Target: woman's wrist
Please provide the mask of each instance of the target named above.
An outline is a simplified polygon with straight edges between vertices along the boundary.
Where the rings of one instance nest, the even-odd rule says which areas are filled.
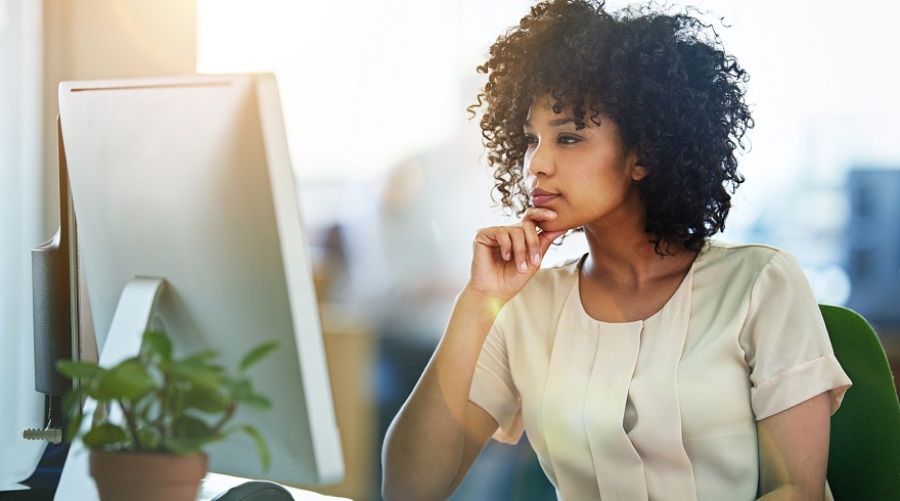
[[[500,310],[508,300],[497,295],[486,291],[482,291],[468,285],[466,285],[457,296],[455,304],[455,309],[461,308],[472,314],[479,316],[484,315],[492,321],[496,317]]]

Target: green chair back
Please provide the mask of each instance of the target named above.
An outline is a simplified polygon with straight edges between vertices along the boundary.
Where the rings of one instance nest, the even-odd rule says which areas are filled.
[[[885,352],[874,330],[862,316],[847,308],[827,305],[820,306],[835,354],[853,384],[844,397],[841,407],[832,417],[827,477],[835,500],[900,500],[900,403]]]

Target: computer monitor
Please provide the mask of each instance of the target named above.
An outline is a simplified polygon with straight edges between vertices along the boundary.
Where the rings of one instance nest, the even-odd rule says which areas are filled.
[[[334,483],[343,477],[343,460],[333,405],[313,282],[310,255],[301,218],[275,78],[268,74],[220,76],[211,75],[62,83],[59,87],[60,128],[76,224],[79,269],[87,290],[88,306],[102,366],[136,354],[145,327],[162,328],[172,336],[176,351],[184,354],[204,349],[217,349],[225,366],[234,368],[247,350],[265,340],[277,340],[280,348],[250,371],[257,388],[274,402],[271,410],[240,409],[234,422],[254,424],[263,435],[271,453],[271,468],[264,472],[251,440],[239,434],[208,447],[211,472],[299,485]],[[72,445],[58,493],[63,495],[72,478],[86,476],[86,454]]]

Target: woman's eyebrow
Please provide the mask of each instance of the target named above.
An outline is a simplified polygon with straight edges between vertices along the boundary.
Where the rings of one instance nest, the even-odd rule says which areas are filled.
[[[575,122],[575,117],[567,117],[565,118],[561,118],[552,120],[548,123],[552,127],[557,127],[571,123]]]
[[[547,123],[551,127],[557,127],[571,123],[575,122],[575,117],[566,117],[564,118],[560,118],[551,120]],[[532,127],[530,121],[526,120],[523,127],[527,129]]]

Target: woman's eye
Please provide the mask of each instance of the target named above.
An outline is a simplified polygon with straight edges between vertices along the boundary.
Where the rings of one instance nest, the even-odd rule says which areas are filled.
[[[526,135],[525,137],[525,141],[528,146],[534,146],[538,144],[538,138],[532,135]]]
[[[573,136],[563,135],[558,138],[558,142],[565,145],[574,144],[580,142],[581,140],[580,138]]]

